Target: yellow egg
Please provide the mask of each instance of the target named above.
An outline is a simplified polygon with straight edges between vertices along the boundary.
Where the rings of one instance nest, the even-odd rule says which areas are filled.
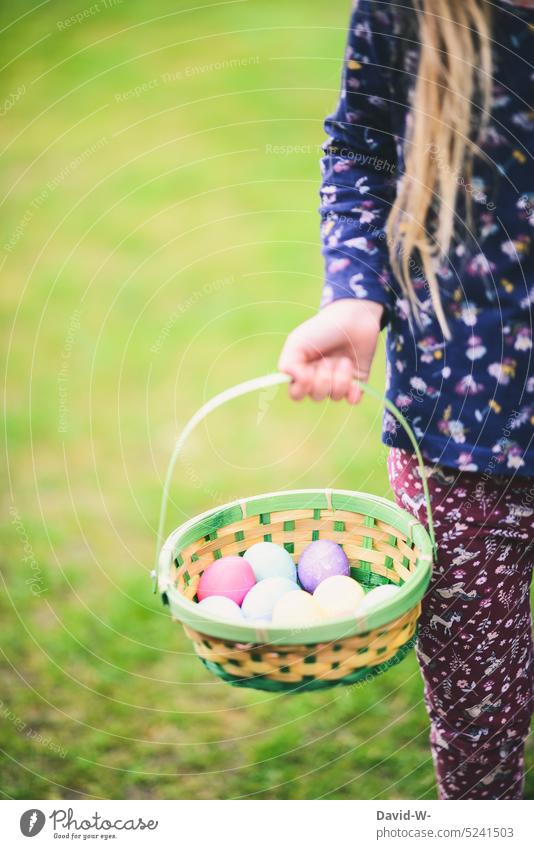
[[[311,594],[301,590],[295,590],[285,594],[277,601],[273,611],[272,620],[273,625],[287,628],[309,626],[315,624],[324,619],[324,613]]]
[[[355,614],[358,607],[365,595],[364,589],[357,581],[350,577],[342,575],[334,575],[325,579],[318,585],[313,594],[314,599],[329,617],[347,617]]]

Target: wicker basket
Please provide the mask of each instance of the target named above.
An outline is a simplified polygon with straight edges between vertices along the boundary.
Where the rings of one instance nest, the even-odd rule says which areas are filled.
[[[364,493],[339,490],[297,490],[259,495],[223,505],[187,521],[170,535],[160,550],[155,574],[157,587],[175,619],[182,622],[199,658],[212,673],[235,685],[273,691],[301,692],[363,682],[399,662],[414,644],[421,601],[430,578],[435,546],[426,478],[422,475],[429,520],[429,530],[391,501]],[[270,541],[283,545],[297,560],[309,542],[325,537],[342,545],[350,563],[352,576],[368,588],[391,582],[400,588],[397,594],[364,615],[293,629],[270,626],[265,629],[206,617],[194,600],[201,574],[215,559],[232,554],[241,554],[255,542]],[[238,395],[288,380],[286,375],[271,375],[234,387],[211,400],[192,418],[177,442],[166,478],[160,518],[159,541],[164,525],[168,491],[176,459],[191,431],[210,411]],[[421,464],[420,452],[412,433],[399,411],[389,402],[384,402],[408,433]]]

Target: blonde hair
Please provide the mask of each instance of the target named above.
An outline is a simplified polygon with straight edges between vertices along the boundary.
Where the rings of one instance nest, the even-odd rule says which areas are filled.
[[[492,75],[490,4],[483,0],[412,0],[418,20],[420,49],[418,70],[405,140],[405,171],[399,183],[396,198],[387,220],[386,231],[391,266],[409,303],[411,313],[420,325],[420,306],[410,274],[414,253],[418,252],[421,266],[436,317],[446,338],[450,338],[436,274],[436,266],[448,256],[454,232],[455,212],[459,186],[470,181],[474,156],[481,153],[477,142],[489,119]],[[470,216],[470,196],[466,191],[467,208]],[[474,134],[472,128],[476,121],[478,133]],[[472,107],[477,98],[477,108]]]

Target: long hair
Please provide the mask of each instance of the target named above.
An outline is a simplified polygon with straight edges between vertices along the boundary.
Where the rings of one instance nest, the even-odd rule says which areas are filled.
[[[445,338],[451,338],[442,305],[436,271],[438,264],[448,256],[455,229],[455,212],[460,186],[470,181],[474,156],[482,154],[477,142],[487,125],[491,106],[491,85],[492,73],[490,4],[483,0],[412,0],[418,22],[419,62],[404,147],[405,171],[399,182],[396,198],[387,220],[386,231],[391,266],[407,299],[413,316],[420,324],[420,302],[416,295],[410,271],[416,252],[429,292],[433,308]],[[466,191],[466,203],[470,215],[470,196]]]

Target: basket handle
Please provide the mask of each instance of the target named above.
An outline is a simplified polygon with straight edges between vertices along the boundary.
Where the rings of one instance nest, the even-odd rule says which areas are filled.
[[[291,381],[291,377],[283,373],[272,373],[240,383],[218,394],[206,402],[189,420],[176,441],[166,472],[163,488],[157,534],[155,567],[152,573],[154,593],[157,589],[158,563],[161,549],[168,502],[169,490],[177,460],[187,440],[196,427],[208,414],[229,401],[248,393]],[[424,465],[420,449],[415,436],[407,420],[393,403],[365,383],[355,380],[360,389],[382,402],[403,428],[414,450],[419,466],[427,513],[428,530],[435,557],[436,545],[432,512],[427,480],[424,471]]]

